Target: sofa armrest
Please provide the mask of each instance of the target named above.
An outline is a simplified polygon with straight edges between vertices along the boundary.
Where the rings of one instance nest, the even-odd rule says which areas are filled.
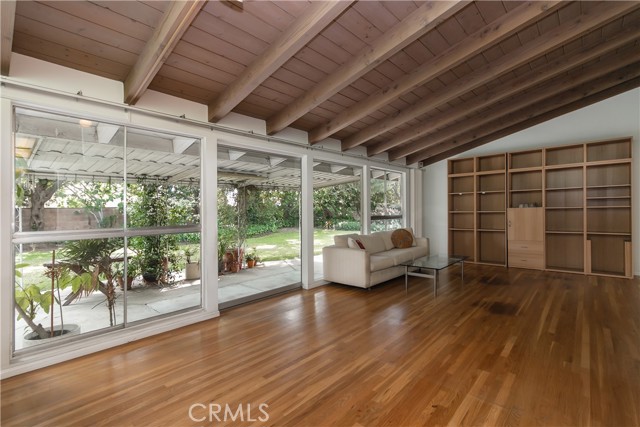
[[[422,247],[426,247],[427,249],[427,255],[431,254],[430,253],[429,243],[429,239],[427,238],[421,237],[417,237],[415,238],[416,242],[416,245]]]
[[[366,288],[369,287],[370,277],[370,255],[367,251],[345,247],[329,246],[323,248],[323,268],[324,280],[344,284]]]

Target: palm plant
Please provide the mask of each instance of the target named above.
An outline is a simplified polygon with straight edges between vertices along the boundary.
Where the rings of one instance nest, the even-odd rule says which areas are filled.
[[[84,294],[88,295],[95,291],[100,291],[105,295],[109,311],[111,327],[116,323],[115,312],[115,302],[116,298],[114,281],[115,277],[114,272],[111,267],[113,262],[111,254],[115,249],[123,245],[123,239],[108,239],[94,239],[71,241],[66,242],[61,252],[64,260],[63,266],[77,275],[89,279],[82,281],[72,294],[68,296],[65,305]]]

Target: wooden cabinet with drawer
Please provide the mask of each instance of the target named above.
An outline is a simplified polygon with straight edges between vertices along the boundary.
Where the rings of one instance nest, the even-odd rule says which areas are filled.
[[[536,269],[544,270],[544,214],[542,208],[508,208],[508,266],[513,267]]]

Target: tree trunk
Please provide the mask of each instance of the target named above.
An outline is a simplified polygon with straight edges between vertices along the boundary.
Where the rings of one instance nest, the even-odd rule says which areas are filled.
[[[60,181],[47,179],[38,179],[35,186],[32,191],[30,196],[31,208],[30,220],[29,222],[31,231],[40,231],[44,230],[44,206],[61,186],[62,184]]]
[[[50,337],[50,334],[43,328],[41,324],[36,325],[33,321],[16,302],[15,307],[19,314],[25,321],[33,331],[37,333],[40,339],[45,339]]]

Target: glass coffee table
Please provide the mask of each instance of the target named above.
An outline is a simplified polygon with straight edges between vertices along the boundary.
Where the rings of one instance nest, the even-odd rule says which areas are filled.
[[[425,257],[418,258],[412,261],[408,261],[400,264],[405,266],[405,289],[408,293],[408,276],[414,276],[434,279],[433,290],[434,288],[434,297],[437,296],[437,284],[439,271],[457,263],[461,263],[461,279],[464,280],[464,260],[468,258],[467,256],[430,255]],[[424,273],[423,270],[431,270],[431,274]]]

